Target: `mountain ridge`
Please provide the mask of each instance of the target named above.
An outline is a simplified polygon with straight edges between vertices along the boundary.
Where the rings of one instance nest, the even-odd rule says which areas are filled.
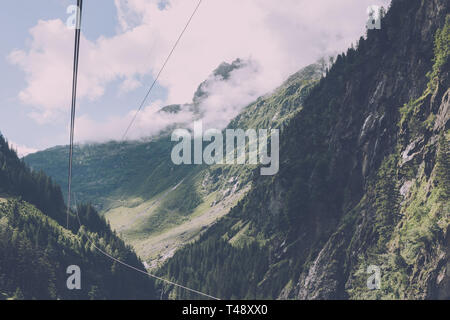
[[[280,139],[280,173],[274,177],[254,177],[251,190],[235,208],[205,233],[199,241],[180,250],[159,271],[161,275],[190,283],[203,284],[202,289],[225,299],[448,299],[448,230],[449,216],[447,183],[436,183],[449,175],[448,158],[448,36],[448,5],[446,1],[394,0],[382,23],[382,30],[368,30],[367,39],[361,38],[356,49],[351,48],[344,54],[339,55],[325,78],[315,86],[303,104],[303,108],[287,125]],[[367,288],[369,266],[378,267],[381,273],[381,288],[373,291]],[[177,290],[168,291],[168,297],[193,298]],[[435,91],[430,90],[430,82],[435,84]]]
[[[61,191],[43,172],[32,172],[8,145],[7,141],[0,134],[0,299],[62,299],[66,300],[77,299],[155,299],[155,290],[153,281],[119,265],[98,252],[96,247],[136,267],[144,268],[134,252],[117,236],[91,206],[81,204],[77,206],[76,212],[71,212],[69,218],[69,228],[63,227],[66,223],[66,210]],[[69,276],[66,271],[72,264],[81,268],[81,290],[69,290],[65,282]]]
[[[151,266],[163,262],[179,247],[193,240],[210,225],[225,214],[248,190],[255,165],[212,165],[174,165],[170,159],[171,151],[176,142],[170,141],[170,135],[162,135],[149,141],[113,142],[75,147],[73,189],[78,198],[83,202],[92,202],[109,221],[113,227],[128,243],[132,244],[142,258]],[[292,78],[274,91],[245,107],[241,114],[231,121],[226,129],[238,128],[247,129],[277,128],[283,130],[285,123],[297,112],[301,109],[301,103],[323,74],[323,67],[319,64],[313,64],[303,69]],[[27,156],[24,160],[35,170],[43,170],[61,184],[66,183],[67,147],[58,147]],[[230,77],[231,72],[239,68],[243,62],[238,60],[230,64],[223,64],[212,73],[211,79]],[[179,105],[168,106],[167,112],[176,112]],[[288,100],[283,98],[286,91],[292,92]],[[199,85],[200,90],[208,80]]]

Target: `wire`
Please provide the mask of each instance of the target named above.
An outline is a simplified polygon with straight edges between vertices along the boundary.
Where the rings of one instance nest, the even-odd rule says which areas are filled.
[[[199,1],[192,14],[188,20],[185,26],[172,48],[170,52],[162,66],[159,71],[157,75],[146,94],[139,107],[135,113],[130,123],[124,133],[121,140],[125,140],[126,137],[134,123],[139,113],[143,107],[160,76],[174,52],[191,22],[198,10],[203,0],[199,0]]]
[[[69,219],[71,203],[71,194],[72,172],[74,141],[76,102],[76,98],[78,71],[81,25],[81,17],[83,0],[78,0],[78,7],[75,38],[73,75],[72,96],[71,117],[70,136],[69,159],[68,195],[67,216],[67,230],[69,226]],[[176,283],[135,267],[117,259],[100,248],[86,235],[87,241],[100,253],[114,261],[126,267],[153,278],[166,283],[214,300],[221,300],[218,298],[199,291]],[[173,53],[181,40],[181,39],[199,8],[203,0],[200,0],[193,13],[190,17],[186,25],[178,38],[155,79],[152,84],[140,105],[122,138],[123,141],[136,119],[138,114],[142,108]],[[80,227],[84,225],[81,222],[76,204],[76,198],[74,197],[76,216]]]
[[[77,0],[76,29],[75,35],[74,58],[73,72],[72,91],[71,120],[70,131],[69,163],[68,184],[68,201],[66,223],[66,228],[69,229],[69,219],[71,200],[71,191],[72,175],[73,155],[74,137],[75,121],[76,105],[77,83],[78,76],[79,54],[80,43],[81,25],[81,18],[82,12],[83,0]]]
[[[156,275],[152,274],[145,270],[145,271],[128,264],[114,257],[106,252],[100,248],[89,238],[86,233],[86,238],[89,243],[98,251],[107,257],[116,262],[124,266],[153,278],[166,283],[186,290],[211,299],[218,300],[222,300],[218,298],[199,291],[185,286],[181,285],[169,280],[160,277]],[[82,225],[78,211],[77,205],[75,210],[78,222],[81,227]],[[76,197],[74,197],[75,205],[76,203]]]

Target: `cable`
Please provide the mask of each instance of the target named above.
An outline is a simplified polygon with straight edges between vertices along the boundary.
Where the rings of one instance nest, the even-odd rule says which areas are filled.
[[[69,221],[71,198],[72,171],[75,124],[76,98],[78,72],[81,24],[81,17],[83,0],[78,0],[77,4],[78,6],[75,39],[73,76],[72,93],[71,119],[70,134],[69,161],[68,193],[67,216],[67,230],[69,226]],[[201,292],[162,278],[121,261],[101,249],[86,235],[87,241],[100,253],[114,261],[126,267],[166,283],[214,300],[221,300],[218,298]],[[161,74],[175,50],[193,18],[198,10],[203,0],[200,0],[193,13],[190,17],[186,25],[178,38],[155,79],[129,125],[122,138],[124,140],[129,130],[132,126],[142,108]],[[76,205],[75,211],[79,225],[82,226],[81,220],[78,213],[78,208]],[[75,206],[76,204],[76,198],[74,197]]]
[[[79,53],[80,44],[81,24],[81,20],[83,0],[77,0],[76,29],[75,35],[74,58],[73,72],[72,91],[71,120],[70,131],[69,163],[68,184],[68,203],[67,207],[66,228],[69,229],[69,219],[71,200],[71,191],[72,175],[73,153],[74,137],[75,121],[76,105],[77,83],[78,75]]]
[[[126,137],[129,131],[133,125],[139,113],[143,107],[146,101],[157,82],[160,76],[178,45],[187,29],[198,10],[203,0],[199,0],[199,1],[191,16],[190,17],[185,26],[171,50],[165,61],[159,71],[157,75],[152,84],[147,92],[138,109],[135,113],[130,123],[124,133],[121,140],[125,140]]]
[[[187,287],[165,279],[150,273],[147,271],[142,270],[126,263],[112,256],[100,248],[86,235],[87,241],[98,251],[107,257],[116,262],[124,266],[153,278],[166,283],[186,290],[206,297],[212,299],[217,300],[221,300],[221,299],[193,289]],[[82,225],[78,211],[77,205],[75,210],[78,222],[81,227]],[[75,204],[76,206],[76,197],[74,197]]]

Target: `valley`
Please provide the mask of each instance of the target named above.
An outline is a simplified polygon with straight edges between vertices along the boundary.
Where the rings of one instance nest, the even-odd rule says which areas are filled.
[[[264,162],[233,163],[203,160],[203,154],[184,150],[174,162],[173,151],[178,142],[171,138],[175,129],[191,136],[199,122],[208,119],[208,99],[214,89],[234,80],[240,86],[241,77],[234,77],[252,62],[242,59],[221,63],[197,88],[188,102],[157,107],[158,115],[189,115],[188,120],[171,123],[156,133],[137,140],[111,141],[79,144],[74,147],[72,190],[76,205],[66,211],[65,196],[59,187],[67,184],[69,146],[57,146],[20,158],[0,134],[0,299],[42,298],[59,299],[145,299],[157,297],[168,300],[214,298],[229,300],[403,300],[450,299],[450,3],[444,0],[392,0],[388,10],[380,9],[380,21],[335,58],[322,59],[301,69],[277,87],[249,103],[237,103],[232,117],[219,119],[229,121],[215,133],[223,138],[228,130],[256,132],[267,129],[269,144],[278,154],[271,154],[273,174],[264,175]],[[66,292],[62,281],[65,265],[74,260],[86,271],[89,290],[77,293]],[[221,143],[213,154],[232,158],[239,153]],[[244,137],[241,152],[251,154],[252,142]],[[105,259],[88,239],[93,239],[112,259]],[[135,266],[141,274],[123,268],[122,261]],[[196,141],[197,152],[212,141]],[[144,269],[152,272],[155,282],[142,274]],[[76,219],[79,211],[81,226]]]
[[[195,240],[214,223],[229,212],[251,188],[251,179],[259,173],[258,164],[191,165],[187,164],[175,165],[171,160],[171,151],[176,142],[172,142],[169,135],[163,135],[144,141],[122,142],[112,142],[101,144],[80,145],[75,147],[73,191],[77,202],[91,202],[108,221],[113,229],[123,238],[152,269],[159,267],[179,248]],[[245,108],[242,113],[229,124],[227,128],[252,129],[256,130],[269,128],[282,130],[292,117],[301,110],[302,101],[324,72],[323,67],[319,64],[313,64],[294,74],[279,88],[273,94],[262,97]],[[24,159],[34,170],[43,170],[63,186],[65,184],[67,167],[66,158],[68,147],[61,146],[30,155]],[[225,80],[228,76],[223,71],[232,72],[237,66],[222,64],[213,74],[221,73]],[[203,83],[192,100],[197,102]],[[168,112],[178,112],[172,108]],[[285,92],[291,93],[286,97]]]

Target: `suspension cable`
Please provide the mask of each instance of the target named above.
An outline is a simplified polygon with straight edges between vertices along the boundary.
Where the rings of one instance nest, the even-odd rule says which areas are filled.
[[[178,38],[174,44],[169,54],[163,64],[154,80],[142,101],[125,131],[123,135],[121,141],[125,140],[128,133],[131,128],[136,120],[139,113],[143,107],[153,89],[171,57],[176,49],[183,36],[202,3],[203,0],[199,0],[199,1],[192,14],[188,20],[184,28],[180,34]]]
[[[69,219],[71,203],[71,194],[72,172],[74,141],[75,120],[76,108],[77,83],[78,77],[79,53],[80,44],[81,24],[82,12],[83,0],[77,0],[77,4],[75,34],[74,59],[73,70],[72,93],[71,116],[70,134],[69,155],[68,190],[68,202],[67,207],[66,228],[69,229]]]
[[[70,134],[69,159],[68,190],[67,219],[67,230],[69,226],[69,219],[71,204],[71,194],[72,172],[74,141],[75,124],[76,102],[76,98],[78,71],[81,25],[81,17],[83,0],[78,0],[75,39],[73,76],[72,95],[71,117]],[[199,291],[176,283],[165,279],[150,273],[146,269],[145,271],[128,264],[112,256],[100,248],[86,235],[87,241],[99,252],[110,259],[128,268],[163,282],[186,290],[211,299],[220,300],[219,298],[207,294]],[[129,130],[133,124],[160,76],[175,50],[193,18],[198,10],[203,0],[199,0],[199,1],[193,13],[190,17],[186,25],[177,40],[153,82],[125,132],[122,139],[124,140]],[[77,206],[75,209],[77,220],[81,228],[82,224],[78,211]],[[74,198],[75,206],[76,204],[76,198]]]

